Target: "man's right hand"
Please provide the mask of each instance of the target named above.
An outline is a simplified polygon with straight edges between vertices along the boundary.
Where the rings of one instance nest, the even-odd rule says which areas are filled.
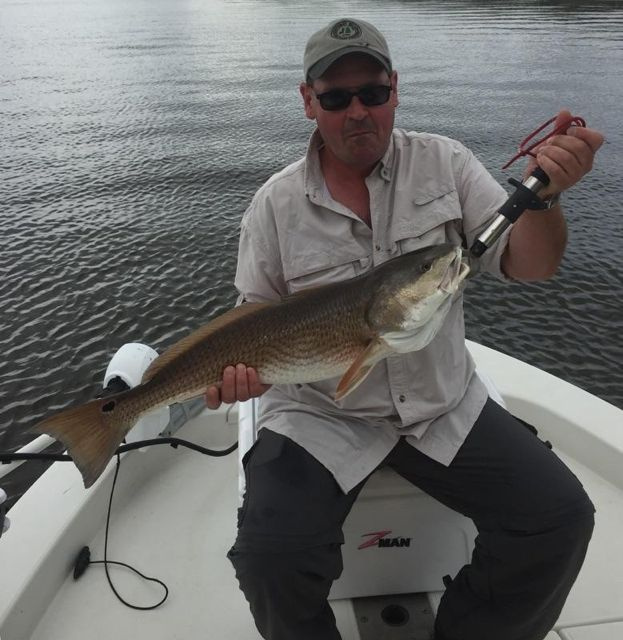
[[[206,403],[209,409],[218,409],[222,402],[229,403],[233,403],[239,401],[243,402],[252,398],[262,395],[272,385],[264,385],[259,381],[257,372],[254,369],[243,364],[239,364],[235,367],[229,366],[224,369],[222,383],[220,387],[216,386],[209,387],[205,395]]]

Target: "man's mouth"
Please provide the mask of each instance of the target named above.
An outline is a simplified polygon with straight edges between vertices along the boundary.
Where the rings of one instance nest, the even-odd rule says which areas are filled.
[[[372,130],[360,130],[358,131],[352,131],[347,133],[345,137],[356,137],[368,134],[373,134],[376,132]]]

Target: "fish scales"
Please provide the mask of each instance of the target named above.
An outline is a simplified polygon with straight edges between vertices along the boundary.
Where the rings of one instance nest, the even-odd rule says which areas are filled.
[[[141,415],[156,408],[203,394],[209,386],[221,384],[224,367],[241,363],[256,369],[261,382],[268,384],[313,382],[343,374],[336,390],[336,399],[343,398],[362,382],[376,363],[391,353],[403,353],[422,348],[432,340],[441,326],[451,304],[451,299],[469,270],[461,261],[461,249],[447,244],[425,248],[400,256],[350,280],[318,287],[288,296],[280,302],[262,304],[248,303],[226,313],[179,341],[153,362],[144,374],[142,383],[135,388],[72,408],[44,420],[33,428],[36,432],[49,434],[64,444],[82,474],[85,486],[90,486],[99,477],[125,436]]]
[[[264,383],[275,384],[295,381],[304,382],[331,377],[344,370],[370,339],[372,332],[365,322],[364,311],[369,296],[364,287],[354,294],[345,286],[336,286],[327,291],[318,291],[319,295],[306,294],[289,298],[283,304],[265,307],[251,316],[244,316],[210,334],[192,351],[181,354],[170,370],[164,371],[146,384],[156,386],[159,399],[163,400],[171,394],[171,389],[203,389],[220,382],[224,367],[242,362],[255,368]]]

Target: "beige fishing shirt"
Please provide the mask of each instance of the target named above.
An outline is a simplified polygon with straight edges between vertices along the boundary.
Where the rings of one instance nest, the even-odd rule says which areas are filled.
[[[508,196],[504,190],[465,146],[444,136],[395,130],[385,155],[365,181],[369,191],[372,228],[368,227],[357,215],[331,197],[320,167],[318,150],[322,142],[317,130],[312,137],[306,156],[270,178],[257,192],[242,219],[236,285],[242,301],[257,302],[273,300],[302,289],[350,278],[403,253],[428,245],[450,242],[469,247]],[[427,348],[409,354],[392,356],[378,363],[363,383],[340,402],[333,399],[339,377],[310,384],[274,385],[260,399],[259,425],[289,437],[318,459],[333,475],[344,492],[349,491],[375,469],[403,435],[417,449],[445,466],[451,463],[485,404],[488,392],[474,372],[475,365],[465,346],[462,292],[456,297],[441,329]],[[508,240],[508,232],[482,256],[478,268],[503,278],[499,260]]]

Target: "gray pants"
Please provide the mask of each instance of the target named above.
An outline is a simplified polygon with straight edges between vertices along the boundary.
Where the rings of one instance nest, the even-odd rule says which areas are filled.
[[[478,533],[471,563],[462,568],[449,585],[441,601],[436,621],[436,640],[542,640],[554,624],[581,567],[593,529],[595,509],[576,477],[533,433],[490,400],[449,468],[423,455],[401,439],[384,463],[444,504],[474,520]],[[265,429],[245,459],[247,490],[239,516],[237,540],[228,554],[261,635],[268,640],[340,640],[327,596],[332,583],[341,574],[342,525],[364,482],[345,495],[325,467],[290,439]]]

